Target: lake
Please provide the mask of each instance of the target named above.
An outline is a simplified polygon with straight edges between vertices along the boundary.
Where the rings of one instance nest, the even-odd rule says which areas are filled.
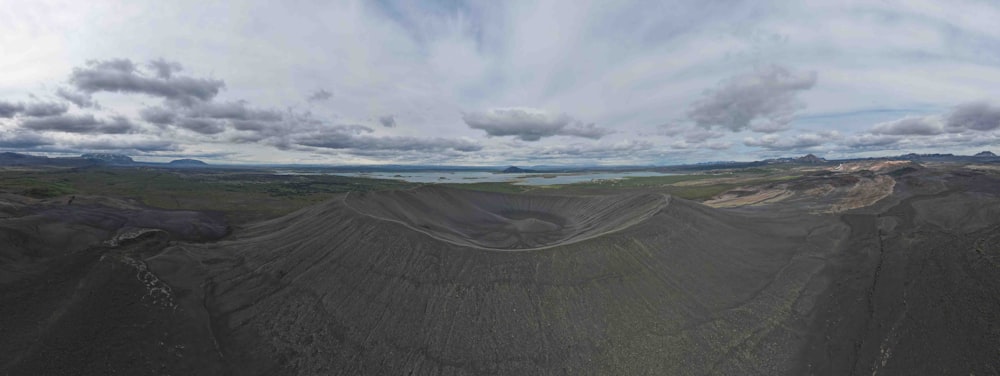
[[[611,172],[538,173],[513,173],[509,174],[483,171],[454,171],[432,172],[422,171],[420,172],[345,172],[323,173],[321,174],[378,179],[391,179],[419,183],[473,183],[496,182],[510,182],[516,185],[557,185],[587,182],[595,180],[612,180],[630,177],[665,176],[676,175],[676,174],[653,172],[647,171]],[[312,175],[320,173],[313,173],[289,171],[278,171],[277,174],[290,175]]]

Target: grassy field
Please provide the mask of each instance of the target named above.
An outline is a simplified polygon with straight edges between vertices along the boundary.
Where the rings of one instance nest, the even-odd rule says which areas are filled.
[[[211,170],[177,170],[138,168],[88,168],[76,169],[0,170],[0,191],[38,198],[47,198],[71,195],[96,195],[129,198],[147,206],[164,209],[223,211],[234,224],[283,215],[309,205],[327,200],[341,192],[406,188],[414,186],[406,182],[323,175],[302,176],[280,175],[258,172]]]

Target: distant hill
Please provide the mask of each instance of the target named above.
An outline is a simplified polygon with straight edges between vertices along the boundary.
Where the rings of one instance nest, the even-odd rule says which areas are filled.
[[[80,167],[95,164],[95,161],[77,157],[65,158],[51,158],[44,156],[39,156],[10,152],[0,153],[0,166],[53,166]]]
[[[815,164],[820,164],[829,162],[825,158],[818,157],[813,154],[808,154],[801,157],[789,157],[769,159],[762,161],[764,162],[773,164],[776,163],[792,163]]]
[[[136,162],[132,158],[126,155],[121,154],[99,153],[90,153],[81,155],[81,158],[97,161],[105,163],[116,164],[131,164]]]
[[[805,163],[814,164],[823,163],[827,162],[826,159],[818,157],[812,154],[807,154],[807,155],[797,158],[796,159],[797,162],[801,163]]]
[[[39,158],[37,157],[31,156],[29,155],[10,152],[2,152],[4,153],[0,153],[0,159],[18,159]]]
[[[180,159],[174,160],[169,162],[169,165],[180,166],[207,166],[208,164],[202,161],[194,159]]]
[[[926,159],[935,158],[952,158],[957,157],[953,154],[949,153],[935,153],[925,154],[910,153],[899,156],[899,158],[903,159],[912,160]]]
[[[535,173],[539,171],[528,169],[523,169],[515,166],[511,166],[500,172],[505,173]]]
[[[974,155],[974,157],[997,157],[997,155],[990,151],[983,151]]]
[[[0,164],[7,165],[26,165],[37,164],[46,162],[50,158],[10,152],[0,153]]]

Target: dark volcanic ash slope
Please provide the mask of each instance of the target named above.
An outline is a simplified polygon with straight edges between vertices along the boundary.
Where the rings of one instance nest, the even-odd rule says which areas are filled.
[[[180,296],[148,269],[145,258],[163,249],[174,239],[199,241],[216,239],[227,234],[227,225],[219,217],[197,212],[159,210],[132,206],[125,202],[92,197],[79,197],[72,206],[63,201],[47,202],[0,195],[4,215],[0,220],[0,375],[110,375],[217,374],[224,370],[220,360],[211,358],[215,347],[206,331],[207,318],[196,316],[200,311],[179,309],[177,302],[186,303],[191,299]]]
[[[851,226],[851,235],[844,252],[824,273],[832,280],[832,287],[820,296],[804,360],[796,374],[931,375],[983,375],[1000,373],[1000,220],[1000,177],[948,168],[921,172],[901,177],[893,198],[874,207],[845,214],[842,220]]]
[[[773,374],[787,372],[805,338],[797,332],[809,324],[804,320],[824,282],[813,279],[848,229],[832,217],[747,217],[656,194],[618,197],[562,197],[473,193],[442,188],[423,188],[415,191],[356,194],[248,228],[232,240],[209,245],[176,247],[146,261],[179,291],[204,289],[204,299],[223,358],[235,374],[393,374],[436,375],[521,374]],[[195,271],[190,265],[203,265],[204,271]]]
[[[225,225],[204,214],[78,204],[30,208],[12,201],[0,214],[0,374],[259,375],[401,374],[428,375],[537,374],[545,375],[616,374],[826,375],[997,374],[1000,364],[1000,175],[949,165],[892,173],[892,194],[871,205],[836,214],[810,215],[793,202],[722,210],[658,194],[621,194],[609,196],[507,195],[431,187],[408,191],[353,193],[284,217],[243,228],[217,243],[190,243],[217,239]],[[141,229],[159,223],[159,230]]]

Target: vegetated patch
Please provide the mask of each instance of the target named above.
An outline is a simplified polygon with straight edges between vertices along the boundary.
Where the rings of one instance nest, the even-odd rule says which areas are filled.
[[[225,213],[229,221],[237,224],[277,217],[316,203],[331,199],[345,192],[408,188],[416,185],[400,181],[369,179],[327,175],[306,175],[300,176],[278,175],[252,170],[229,170],[204,168],[195,170],[137,167],[94,167],[90,168],[14,170],[4,170],[4,179],[0,179],[0,191],[41,199],[76,194],[129,198],[153,208],[177,210],[204,210]]]
[[[37,178],[34,174],[19,174],[4,171],[4,175],[14,175],[0,180],[0,191],[4,191],[34,198],[50,198],[75,193],[76,191],[72,186],[63,182]]]

